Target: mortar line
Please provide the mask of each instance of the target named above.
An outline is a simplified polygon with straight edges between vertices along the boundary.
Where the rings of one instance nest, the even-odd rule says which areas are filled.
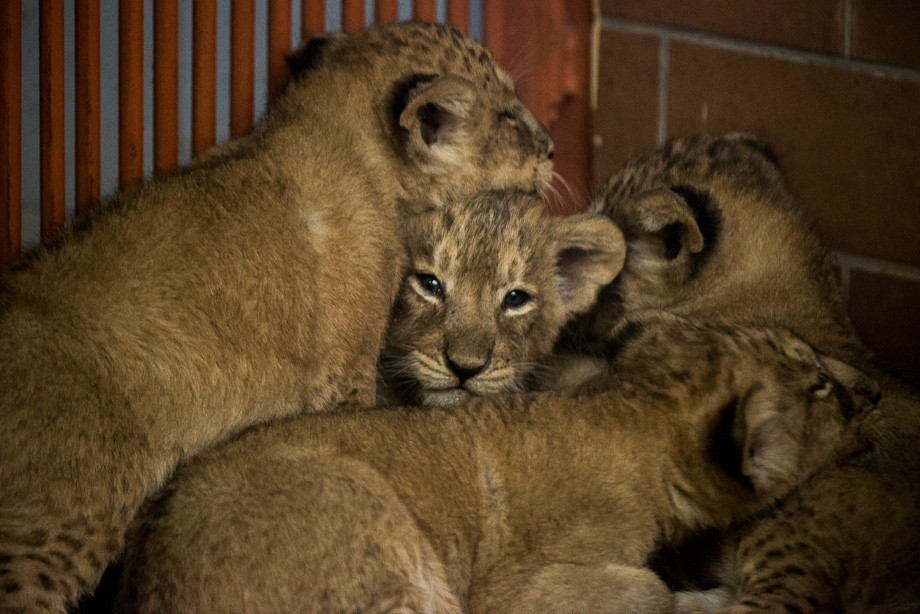
[[[607,30],[645,35],[666,36],[673,41],[684,42],[707,46],[711,48],[743,53],[798,63],[845,70],[851,73],[858,73],[876,77],[896,79],[920,83],[920,70],[864,61],[812,51],[791,48],[769,43],[756,42],[720,35],[703,33],[675,27],[652,24],[620,18],[602,17],[602,27]]]

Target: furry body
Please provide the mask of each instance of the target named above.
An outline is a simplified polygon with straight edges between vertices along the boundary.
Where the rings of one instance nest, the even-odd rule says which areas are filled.
[[[421,208],[490,188],[541,189],[550,179],[552,147],[548,137],[515,97],[510,79],[478,44],[450,29],[434,25],[404,24],[376,27],[359,35],[315,40],[292,57],[293,81],[250,136],[215,150],[195,165],[121,195],[80,231],[69,231],[54,247],[38,249],[0,283],[0,612],[61,612],[95,584],[106,565],[121,549],[125,528],[145,498],[159,488],[178,463],[247,426],[300,411],[323,411],[342,401],[371,402],[374,395],[375,363],[406,258],[400,245],[399,220]]]
[[[721,580],[733,586],[730,612],[903,612],[920,610],[920,585],[914,576],[920,564],[920,401],[912,391],[876,366],[848,322],[838,282],[823,247],[800,210],[771,154],[750,135],[735,134],[718,137],[692,137],[675,140],[657,151],[632,162],[606,182],[589,210],[608,214],[624,231],[628,247],[623,273],[602,294],[597,307],[571,329],[564,347],[578,350],[559,359],[568,365],[557,384],[564,387],[610,367],[604,358],[611,330],[638,310],[660,310],[702,322],[719,321],[739,327],[751,324],[793,330],[818,350],[869,372],[881,385],[880,421],[873,437],[873,449],[842,467],[821,473],[768,514],[743,528],[725,547]],[[686,607],[707,611],[724,604],[724,598],[711,601],[690,599]],[[693,569],[701,563],[691,558]]]
[[[341,415],[299,417],[285,424],[266,425],[204,455],[183,469],[144,513],[145,521],[131,539],[118,611],[133,612],[585,612],[670,611],[672,597],[662,582],[643,566],[652,548],[703,526],[724,526],[765,506],[817,468],[861,450],[864,429],[872,415],[858,389],[865,378],[844,366],[846,383],[833,379],[820,357],[792,335],[752,330],[741,336],[673,321],[623,351],[623,377],[613,376],[601,392],[574,396],[539,395],[472,400],[448,410],[387,410]],[[676,339],[681,350],[662,353]]]

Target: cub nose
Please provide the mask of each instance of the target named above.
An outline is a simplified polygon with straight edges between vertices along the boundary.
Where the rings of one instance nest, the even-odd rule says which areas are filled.
[[[460,387],[468,380],[483,372],[488,366],[491,360],[491,352],[486,356],[484,360],[480,357],[453,358],[445,352],[445,360],[446,364],[450,370],[459,380]]]

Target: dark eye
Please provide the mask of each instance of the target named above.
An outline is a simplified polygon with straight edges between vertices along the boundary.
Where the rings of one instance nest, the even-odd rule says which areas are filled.
[[[434,297],[439,299],[443,297],[444,293],[443,287],[438,278],[430,274],[417,273],[415,276],[417,282],[422,291]]]
[[[521,307],[526,304],[531,300],[531,296],[523,290],[515,289],[507,293],[503,299],[502,304],[502,309],[507,310]]]
[[[819,374],[819,380],[809,388],[810,395],[817,398],[824,398],[828,396],[833,387],[833,383],[829,378],[822,374]]]
[[[514,111],[506,110],[499,113],[499,121],[509,123],[509,125],[514,126],[517,124],[517,118],[513,112]]]

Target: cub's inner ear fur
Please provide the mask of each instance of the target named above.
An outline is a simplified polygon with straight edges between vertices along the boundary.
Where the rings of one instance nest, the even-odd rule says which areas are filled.
[[[623,207],[619,216],[615,219],[623,228],[631,245],[635,244],[643,252],[645,257],[653,257],[659,259],[673,260],[685,251],[695,255],[704,249],[704,239],[693,212],[686,199],[671,189],[656,189],[643,194]]]
[[[403,98],[404,104],[398,114],[398,124],[406,132],[408,153],[413,156],[443,158],[449,154],[449,147],[462,141],[468,130],[468,125],[476,99],[476,89],[470,81],[454,75],[439,76],[417,75],[410,82]]]
[[[593,305],[601,288],[612,282],[622,269],[626,252],[625,240],[619,228],[605,217],[586,214],[580,214],[557,219],[557,254],[556,271],[561,298],[567,313],[572,315],[586,311]]]

